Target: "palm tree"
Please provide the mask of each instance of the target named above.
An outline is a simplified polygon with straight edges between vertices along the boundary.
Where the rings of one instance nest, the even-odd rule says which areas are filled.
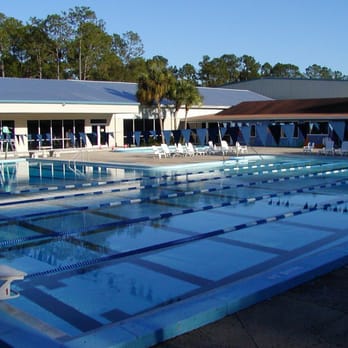
[[[201,105],[203,101],[203,97],[199,94],[197,87],[193,84],[187,81],[188,82],[186,86],[185,87],[185,97],[184,101],[185,107],[185,129],[187,129],[187,119],[188,113],[191,107],[195,105],[196,106]]]
[[[176,124],[177,119],[177,115],[182,106],[185,104],[185,86],[187,81],[185,80],[176,80],[174,84],[172,86],[169,92],[168,98],[174,103],[174,129],[178,128],[177,127],[177,122]]]
[[[139,77],[138,84],[138,89],[136,95],[137,99],[140,103],[149,107],[157,109],[157,114],[159,121],[161,134],[162,138],[162,142],[164,142],[163,129],[163,125],[161,103],[163,99],[167,97],[169,91],[174,81],[174,76],[167,67],[167,60],[160,56],[156,56],[146,62],[146,72]]]
[[[169,92],[168,96],[170,100],[174,101],[174,127],[176,130],[177,124],[176,126],[177,115],[182,106],[185,105],[185,130],[187,127],[187,115],[190,108],[194,105],[198,105],[202,103],[202,98],[197,89],[192,81],[180,79],[176,80]]]

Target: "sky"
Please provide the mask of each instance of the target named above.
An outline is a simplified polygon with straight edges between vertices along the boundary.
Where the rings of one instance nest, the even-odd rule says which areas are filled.
[[[170,65],[180,67],[187,63],[199,68],[199,63],[206,54],[211,58],[218,58],[225,54],[234,54],[239,57],[245,54],[254,57],[261,65],[267,62],[273,65],[279,63],[296,65],[304,74],[306,67],[316,64],[348,75],[348,57],[347,26],[348,0],[194,0],[75,0],[0,0],[0,12],[9,17],[13,17],[25,23],[33,16],[42,19],[51,14],[59,14],[77,6],[87,6],[95,12],[98,19],[102,19],[106,24],[106,31],[110,34],[122,34],[128,31],[136,32],[141,38],[145,51],[144,58],[151,58],[157,55],[165,57]]]

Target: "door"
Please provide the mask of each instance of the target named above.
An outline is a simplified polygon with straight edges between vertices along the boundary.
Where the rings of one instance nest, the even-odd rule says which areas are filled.
[[[107,140],[106,125],[104,124],[94,124],[96,125],[92,125],[92,145],[95,146],[103,146],[107,145]]]

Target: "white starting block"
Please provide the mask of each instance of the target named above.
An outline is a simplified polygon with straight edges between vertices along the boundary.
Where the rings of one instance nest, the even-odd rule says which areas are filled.
[[[0,300],[1,300],[11,299],[16,298],[20,295],[10,288],[11,284],[12,281],[17,280],[23,280],[26,275],[26,273],[5,265],[0,265],[0,281],[3,282],[0,286]]]

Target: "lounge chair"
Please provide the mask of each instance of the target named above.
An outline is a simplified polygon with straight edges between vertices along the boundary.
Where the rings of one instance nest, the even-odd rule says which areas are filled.
[[[205,147],[194,147],[195,151],[196,156],[197,155],[204,156],[208,154],[209,148]]]
[[[190,142],[186,144],[186,149],[188,157],[189,156],[194,156],[196,153],[196,151],[191,142]]]
[[[26,275],[26,273],[20,271],[6,265],[0,265],[0,281],[4,282],[0,285],[0,300],[4,300],[11,299],[18,297],[19,297],[19,294],[15,292],[15,291],[11,289],[11,285],[12,281],[17,280],[23,280]]]
[[[168,145],[164,143],[162,145],[161,143],[161,148],[163,151],[165,155],[165,157],[170,157],[174,155],[175,155],[175,151],[172,151],[170,150]]]
[[[237,156],[240,154],[244,154],[248,153],[248,150],[246,145],[240,145],[240,144],[237,140],[236,145],[236,152]]]
[[[208,149],[207,153],[210,154],[215,154],[217,152],[217,148],[216,147],[211,140],[210,142],[209,140],[208,145],[209,146]]]
[[[176,146],[175,156],[186,156],[187,154],[186,148],[180,143],[179,142]]]
[[[161,149],[162,148],[154,145],[152,147],[153,153],[153,157],[158,157],[160,159],[163,157],[161,156],[165,157],[165,155],[164,151]]]
[[[347,155],[348,153],[348,141],[343,141],[340,148],[336,150],[335,149],[335,154],[337,153],[339,155]]]
[[[319,150],[319,154],[328,155],[333,155],[335,154],[334,143],[331,139],[325,139],[324,143],[324,147],[323,148]]]
[[[315,143],[313,142],[311,143],[310,141],[308,144],[303,147],[303,152],[308,153],[309,153],[313,151],[315,147]]]
[[[221,151],[223,155],[227,155],[230,150],[227,141],[223,140],[221,142]]]

